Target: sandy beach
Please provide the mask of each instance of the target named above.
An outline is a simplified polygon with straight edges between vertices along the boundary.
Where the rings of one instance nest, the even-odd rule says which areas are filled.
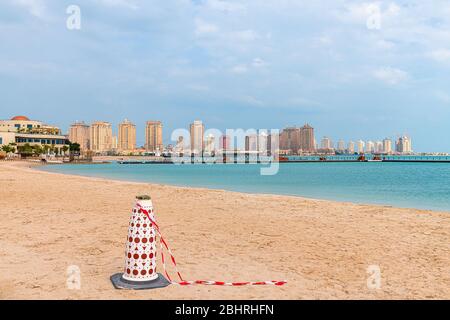
[[[107,180],[42,172],[25,162],[0,162],[0,299],[403,299],[450,299],[450,213],[305,199],[296,197],[265,195],[254,195],[229,192]],[[140,194],[151,195],[162,231],[171,246],[181,271],[188,280],[203,279],[231,281],[288,280],[285,287],[220,287],[200,286],[184,287],[174,286],[152,291],[122,291],[114,289],[109,279],[112,274],[122,271],[127,227],[134,197]],[[67,289],[67,267],[77,265],[81,271],[81,290]],[[381,288],[371,290],[367,285],[369,265],[378,265],[381,271]]]

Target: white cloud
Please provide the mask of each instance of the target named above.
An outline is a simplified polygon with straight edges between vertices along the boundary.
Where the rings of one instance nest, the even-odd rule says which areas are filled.
[[[252,66],[256,68],[260,68],[266,66],[266,62],[263,59],[259,58],[254,58],[252,62]]]
[[[45,7],[44,3],[40,0],[13,0],[13,4],[14,4],[18,6],[26,8],[30,14],[34,16],[39,18],[43,18],[45,11]]]
[[[245,10],[245,6],[241,4],[222,0],[208,0],[206,3],[207,6],[212,9],[224,12],[233,12]]]
[[[248,71],[248,67],[245,65],[237,65],[231,68],[231,72],[237,74],[243,74],[247,72]]]
[[[238,74],[242,74],[246,73],[251,70],[251,68],[259,69],[267,65],[265,61],[263,59],[259,58],[254,58],[251,63],[235,65],[229,70],[233,73]]]
[[[206,22],[201,19],[196,19],[195,22],[195,34],[198,36],[202,36],[214,34],[218,32],[219,30],[219,28],[215,25],[211,23]]]
[[[253,96],[249,95],[244,95],[240,100],[245,103],[252,106],[262,107],[266,104],[264,102],[258,99]]]
[[[436,61],[442,63],[450,63],[450,50],[446,49],[440,49],[432,51],[427,55]]]
[[[390,50],[394,48],[395,48],[395,43],[392,42],[384,39],[380,39],[376,41],[375,41],[374,45],[376,49],[377,48],[383,50]]]
[[[369,16],[375,12],[380,10],[379,5],[374,3],[360,3],[358,4],[352,4],[347,7],[346,18],[351,20],[358,21],[362,21],[366,20]]]
[[[322,35],[316,39],[316,42],[320,45],[324,46],[328,46],[333,44],[333,41],[329,35]]]
[[[378,79],[385,82],[386,83],[391,85],[395,85],[408,79],[408,73],[400,69],[389,67],[382,67],[384,68],[380,68],[373,71],[373,76]]]
[[[289,105],[294,106],[300,106],[302,107],[307,106],[309,107],[314,106],[318,106],[321,104],[316,101],[309,99],[301,97],[296,97],[294,98],[293,98],[288,101]]]
[[[395,3],[390,3],[386,11],[385,10],[385,15],[391,16],[390,17],[399,15],[401,11],[401,8]]]
[[[450,104],[450,96],[448,93],[439,90],[434,92],[434,96],[440,101],[446,104]]]
[[[338,19],[347,22],[359,23],[360,24],[367,23],[370,18],[378,17],[384,22],[389,19],[397,17],[401,14],[401,7],[394,2],[392,2],[384,6],[382,2],[378,1],[379,2],[371,2],[353,3],[346,6],[344,11],[337,14]]]
[[[247,42],[248,41],[253,41],[259,38],[259,36],[255,31],[251,30],[240,30],[242,31],[238,31],[232,32],[230,33],[230,37],[234,40]]]
[[[193,91],[204,92],[209,91],[209,87],[205,85],[201,84],[190,84],[186,87],[191,90]]]
[[[116,7],[124,7],[135,10],[139,9],[139,7],[134,1],[130,0],[100,0],[101,3],[107,6]]]

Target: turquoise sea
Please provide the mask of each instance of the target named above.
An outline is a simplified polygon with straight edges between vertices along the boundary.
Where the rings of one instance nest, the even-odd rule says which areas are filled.
[[[450,163],[420,163],[353,162],[349,163],[281,163],[278,174],[271,176],[260,176],[260,168],[264,165],[252,164],[222,164],[170,165],[164,164],[124,165],[120,164],[52,165],[42,167],[42,170],[71,174],[131,181],[157,183],[183,186],[204,187],[214,189],[222,189],[242,192],[290,195],[321,199],[325,199],[358,203],[390,205],[400,207],[450,211]]]

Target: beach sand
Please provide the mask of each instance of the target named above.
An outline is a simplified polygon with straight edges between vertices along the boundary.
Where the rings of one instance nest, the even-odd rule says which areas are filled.
[[[400,299],[450,299],[450,213],[304,199],[296,197],[244,194],[240,193],[115,181],[58,174],[38,171],[27,162],[0,162],[0,299]],[[150,291],[123,291],[114,289],[108,277],[123,270],[125,244],[130,213],[135,195],[151,194],[162,231],[170,245],[185,278],[190,280],[203,279],[231,281],[287,280],[288,284],[283,287],[222,287],[200,286],[182,287],[173,285],[168,288]],[[67,289],[67,267],[77,265],[81,271],[81,290]],[[368,288],[367,281],[369,277],[367,270],[370,265],[378,265],[381,271],[381,285],[379,289]]]

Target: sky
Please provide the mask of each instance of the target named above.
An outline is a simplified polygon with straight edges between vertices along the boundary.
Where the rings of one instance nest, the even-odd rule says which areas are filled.
[[[0,118],[7,119],[19,114],[61,127],[65,132],[75,120],[90,122],[100,120],[112,122],[116,131],[119,122],[126,118],[137,124],[138,146],[144,143],[145,120],[161,120],[164,125],[164,141],[169,144],[171,131],[186,127],[196,119],[202,119],[207,128],[228,129],[271,129],[310,123],[315,129],[318,143],[322,136],[329,136],[335,143],[339,140],[380,140],[405,135],[411,136],[414,151],[423,152],[450,152],[450,2],[446,0],[411,1],[285,0],[158,0],[1,0],[0,5]],[[66,11],[71,4],[80,8],[80,28],[68,28],[68,20],[74,22],[74,11]]]

